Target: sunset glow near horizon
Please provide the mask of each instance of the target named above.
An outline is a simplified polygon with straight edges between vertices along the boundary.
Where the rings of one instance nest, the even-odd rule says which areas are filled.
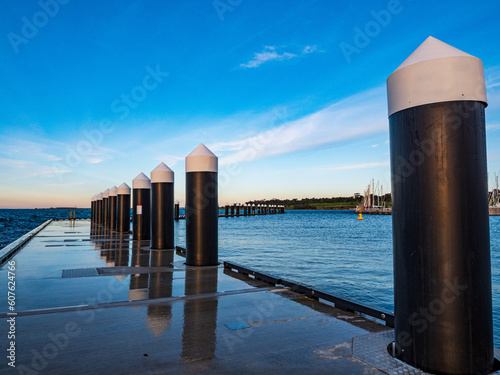
[[[347,196],[362,192],[372,179],[384,186],[384,192],[390,192],[389,143],[386,90],[386,79],[429,35],[483,60],[488,100],[486,111],[489,182],[500,172],[500,67],[498,3],[490,1],[478,5],[470,2],[386,1],[335,4],[317,1],[231,1],[159,2],[126,1],[114,3],[43,0],[36,2],[8,1],[0,17],[3,78],[0,95],[3,106],[0,117],[0,208],[23,208],[67,206],[89,207],[91,196],[131,180],[142,171],[147,175],[162,161],[175,172],[175,199],[184,204],[185,157],[202,142],[219,157],[219,204],[261,199]]]

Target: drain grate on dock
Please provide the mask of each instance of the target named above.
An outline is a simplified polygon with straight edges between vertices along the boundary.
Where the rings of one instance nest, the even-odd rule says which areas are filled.
[[[72,269],[62,270],[62,278],[71,278],[90,277],[99,276],[99,274],[96,268],[83,268],[81,269]]]

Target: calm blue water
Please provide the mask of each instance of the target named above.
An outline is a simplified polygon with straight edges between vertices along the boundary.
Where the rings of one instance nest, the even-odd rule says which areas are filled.
[[[0,209],[0,249],[7,245],[28,232],[40,225],[47,220],[54,218],[59,218],[68,219],[70,211],[76,211],[76,217],[81,218],[90,218],[90,210],[86,209],[79,210],[71,209]]]
[[[337,295],[393,312],[393,286],[392,233],[391,216],[367,215],[363,221],[356,220],[354,212],[313,210],[310,211],[289,211],[283,215],[273,215],[219,219],[219,254],[221,259],[235,262],[252,268],[311,285]],[[4,246],[50,218],[68,218],[70,210],[0,210],[0,247]],[[495,346],[500,348],[500,216],[490,217],[493,293],[493,304],[495,335]],[[181,220],[176,223],[176,245],[185,246],[185,221]],[[90,210],[77,210],[77,217],[90,217]]]

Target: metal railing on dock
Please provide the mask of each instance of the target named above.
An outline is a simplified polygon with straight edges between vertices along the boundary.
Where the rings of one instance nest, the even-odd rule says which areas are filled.
[[[29,232],[25,234],[13,242],[6,246],[0,250],[0,268],[10,259],[28,242],[39,232],[43,229],[53,221],[53,219],[46,221],[42,224]]]
[[[394,329],[394,315],[391,313],[383,311],[343,298],[332,295],[309,286],[287,280],[268,274],[252,270],[246,267],[229,262],[224,262],[224,268],[228,268],[249,276],[253,276],[256,280],[260,280],[267,283],[275,285],[282,285],[288,287],[295,292],[304,294],[308,297],[315,299],[321,299],[329,302],[334,303],[335,307],[341,310],[362,314],[385,322],[385,325]]]

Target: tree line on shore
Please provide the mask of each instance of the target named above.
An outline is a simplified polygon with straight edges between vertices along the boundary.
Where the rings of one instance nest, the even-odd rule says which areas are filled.
[[[283,205],[287,208],[302,209],[315,209],[319,206],[354,206],[360,204],[363,198],[361,195],[354,195],[356,196],[342,197],[320,198],[305,198],[299,199],[295,198],[291,199],[279,199],[275,198],[271,199],[263,199],[244,202],[247,204],[252,204],[259,205],[257,204],[276,205]],[[384,198],[385,202],[391,202],[391,194],[385,194]]]

